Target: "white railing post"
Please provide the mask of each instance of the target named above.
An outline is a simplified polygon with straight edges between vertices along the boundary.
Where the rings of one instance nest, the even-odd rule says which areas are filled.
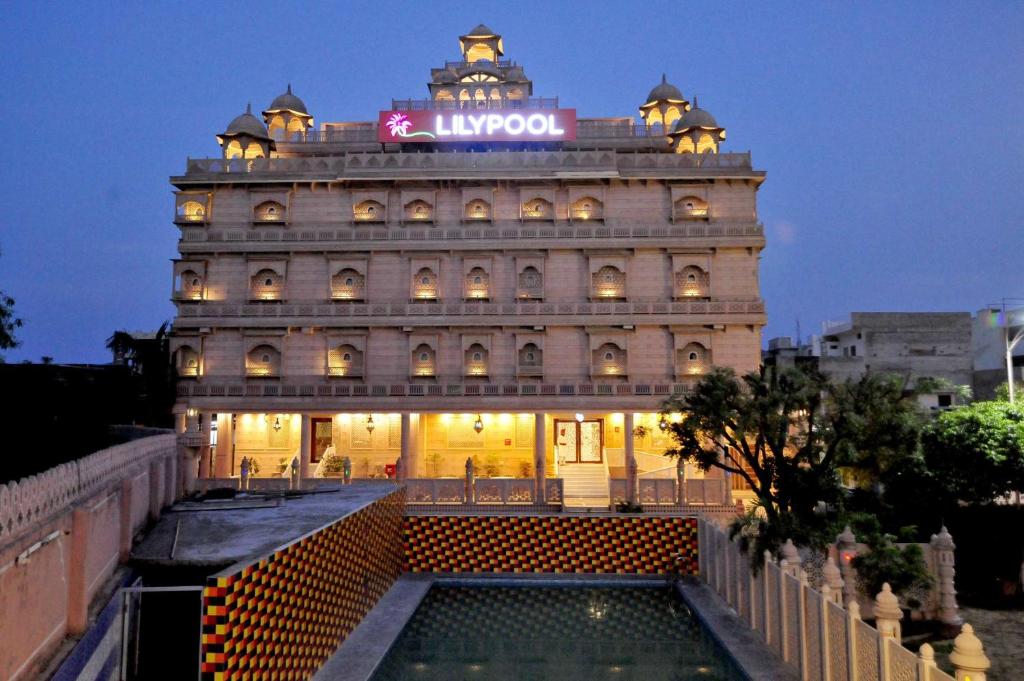
[[[807,604],[807,590],[809,587],[806,571],[800,570],[800,583],[798,597],[797,629],[798,633],[798,668],[801,681],[809,681],[808,656],[807,625],[807,618],[806,614]]]
[[[733,577],[735,597],[735,608],[738,615],[742,616],[744,605],[744,591],[742,587],[744,568],[743,556],[739,544],[739,535],[731,541],[731,547],[733,570]]]
[[[724,592],[724,598],[727,604],[735,607],[733,595],[733,585],[730,576],[730,567],[732,562],[729,557],[731,553],[727,537],[723,535],[722,540],[723,570]]]
[[[858,601],[854,600],[847,605],[846,629],[847,659],[847,677],[848,681],[858,681],[857,653],[857,624],[861,619]]]
[[[789,621],[790,616],[786,594],[786,579],[789,569],[788,561],[784,558],[779,560],[778,581],[778,601],[780,628],[779,632],[780,636],[780,645],[782,659],[787,662],[791,661],[791,655],[793,651],[789,651],[788,631],[790,626]]]
[[[991,664],[984,652],[983,645],[974,633],[972,625],[965,623],[962,627],[961,632],[954,640],[953,650],[949,658],[955,670],[955,681],[986,681],[986,673]]]
[[[934,650],[928,643],[924,643],[919,647],[918,666],[918,681],[930,681],[933,675],[932,670],[937,668],[934,656]]]
[[[821,678],[825,680],[831,679],[831,661],[829,645],[829,631],[828,612],[829,602],[832,600],[831,589],[826,583],[821,590],[819,621],[820,627],[819,636],[821,667]]]
[[[749,557],[745,557],[745,572],[749,586],[749,598],[750,602],[749,615],[749,624],[751,628],[756,631],[757,627],[758,605],[755,597],[756,591],[756,578],[750,564]]]
[[[771,627],[770,620],[775,607],[770,603],[770,597],[768,567],[772,560],[771,551],[765,550],[763,554],[762,576],[763,600],[763,606],[762,611],[764,627],[765,643],[770,646],[772,642]]]

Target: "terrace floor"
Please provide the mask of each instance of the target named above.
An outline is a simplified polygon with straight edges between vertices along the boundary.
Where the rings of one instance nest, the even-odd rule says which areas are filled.
[[[366,482],[332,488],[323,488],[298,496],[270,493],[255,493],[229,499],[178,503],[166,512],[157,524],[131,552],[132,561],[142,565],[209,567],[227,566],[244,559],[257,557],[355,511],[395,490],[394,484]]]

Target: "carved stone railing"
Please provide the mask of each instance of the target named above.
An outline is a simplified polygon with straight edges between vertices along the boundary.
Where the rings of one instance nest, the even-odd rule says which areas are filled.
[[[475,510],[493,507],[517,507],[528,509],[540,507],[560,510],[562,499],[562,478],[545,478],[546,501],[541,504],[535,497],[535,478],[480,478],[473,481],[468,497],[466,478],[416,478],[403,481],[407,488],[406,504],[410,506],[453,508],[471,507]]]
[[[126,477],[131,470],[157,459],[175,455],[177,447],[175,434],[165,434],[133,441],[102,450],[72,462],[62,464],[36,475],[0,486],[0,546],[26,530],[60,513],[65,512],[75,503]]]
[[[346,222],[309,223],[284,229],[263,228],[254,230],[250,223],[218,223],[208,228],[185,227],[182,231],[182,242],[235,243],[272,242],[382,242],[418,242],[448,240],[475,240],[608,239],[669,238],[705,239],[710,238],[764,237],[763,224],[750,221],[713,220],[709,222],[678,224],[581,224],[577,223],[527,224],[517,221],[488,223],[483,226],[458,225],[421,227],[400,227],[385,225],[368,227]]]
[[[448,382],[424,384],[397,381],[384,383],[339,383],[337,379],[305,376],[247,382],[241,378],[209,377],[195,381],[191,379],[177,382],[178,397],[248,397],[301,398],[305,397],[378,398],[424,397],[444,399],[454,397],[499,397],[540,396],[576,398],[583,397],[637,396],[658,397],[689,393],[692,384],[667,382],[603,383],[464,383]]]
[[[520,317],[543,315],[556,315],[561,317],[572,315],[761,315],[765,309],[763,300],[737,301],[693,301],[557,302],[444,302],[338,303],[314,301],[265,304],[255,303],[230,303],[181,301],[177,303],[180,318],[260,317],[265,318],[317,317],[373,317],[421,317],[431,320],[443,315]]]
[[[692,506],[727,506],[731,508],[730,498],[726,485],[727,481],[723,478],[698,478],[685,480],[685,495],[679,498],[677,480],[673,478],[647,479],[641,477],[638,481],[638,501],[644,508]],[[609,481],[611,498],[613,503],[624,501],[627,497],[627,479],[614,478]]]
[[[391,175],[400,172],[416,171],[424,176],[445,176],[452,172],[517,175],[526,177],[549,176],[568,170],[575,172],[588,171],[640,176],[649,172],[691,174],[687,171],[751,171],[750,153],[694,154],[652,153],[617,154],[607,151],[491,151],[486,153],[449,153],[357,152],[337,156],[242,159],[187,159],[186,177],[209,176],[234,176],[258,174],[288,176],[307,179],[320,178],[335,180],[340,178]]]

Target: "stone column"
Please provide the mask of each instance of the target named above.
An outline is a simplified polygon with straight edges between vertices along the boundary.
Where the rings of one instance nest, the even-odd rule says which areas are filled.
[[[791,539],[787,539],[780,549],[780,558],[785,559],[789,573],[794,576],[798,576],[801,570],[802,560],[797,549]]]
[[[210,424],[210,414],[204,414],[199,425],[199,430],[202,437],[199,454],[199,464],[198,477],[202,479],[212,477],[212,454],[210,442],[211,425]]]
[[[634,423],[634,415],[631,411],[624,414],[624,456],[626,472],[626,498],[627,502],[633,504],[637,503],[637,488],[638,484],[637,473],[637,466],[634,448],[635,444],[633,435]]]
[[[305,480],[310,477],[311,455],[311,439],[312,435],[311,424],[311,416],[308,414],[301,414],[300,445],[300,450],[298,454],[299,466],[299,482],[298,487],[301,488]]]
[[[676,500],[678,505],[685,505],[687,502],[686,489],[686,460],[680,457],[677,462],[676,479],[677,477],[677,495]]]
[[[218,441],[213,476],[219,478],[231,478],[232,454],[234,439],[235,419],[233,414],[223,414],[223,418],[218,421]]]
[[[958,613],[954,580],[955,575],[954,556],[955,546],[952,538],[944,525],[937,535],[932,535],[930,543],[937,572],[937,583],[939,606],[938,618],[946,627],[958,627],[963,622]]]
[[[534,413],[534,460],[535,482],[535,501],[539,504],[546,504],[546,415],[542,412]]]
[[[403,412],[400,416],[400,460],[402,463],[402,469],[403,477],[398,479],[413,478],[417,477],[416,468],[412,459],[411,450],[411,415]]]
[[[961,632],[954,640],[953,650],[949,658],[954,667],[956,681],[985,681],[987,669],[992,665],[984,652],[983,645],[974,633],[972,625],[964,623]]]
[[[408,470],[409,478],[426,477],[426,473],[424,469],[424,461],[422,451],[422,422],[421,415],[413,412],[410,417],[409,465]]]
[[[824,583],[829,586],[833,601],[838,605],[843,606],[842,602],[844,589],[844,582],[839,569],[831,555],[829,555],[823,568],[823,575]]]

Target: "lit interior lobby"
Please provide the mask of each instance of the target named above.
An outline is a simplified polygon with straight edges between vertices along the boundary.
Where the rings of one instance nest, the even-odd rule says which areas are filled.
[[[597,508],[625,500],[663,504],[680,502],[679,486],[692,503],[731,503],[729,480],[686,465],[681,471],[674,460],[663,455],[673,444],[667,429],[668,420],[683,418],[681,413],[663,417],[657,413],[501,413],[223,413],[202,417],[211,445],[202,449],[199,465],[199,478],[238,479],[244,458],[251,478],[291,478],[293,465],[299,478],[343,478],[340,463],[346,458],[351,479],[398,479],[409,485],[409,503],[467,502],[465,481],[468,473],[476,480],[477,502],[540,503]]]

